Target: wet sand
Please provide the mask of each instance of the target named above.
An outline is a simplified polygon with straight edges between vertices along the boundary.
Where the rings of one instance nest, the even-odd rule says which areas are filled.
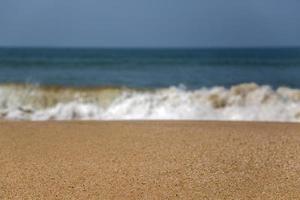
[[[253,123],[231,122],[205,122],[163,121],[143,122],[0,122],[0,199],[300,199],[300,124],[284,123]]]

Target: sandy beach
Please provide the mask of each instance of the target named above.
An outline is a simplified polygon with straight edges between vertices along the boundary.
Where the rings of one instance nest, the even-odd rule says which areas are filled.
[[[2,121],[0,125],[0,199],[300,199],[300,124],[286,123],[208,122],[167,121],[137,122],[8,122]]]

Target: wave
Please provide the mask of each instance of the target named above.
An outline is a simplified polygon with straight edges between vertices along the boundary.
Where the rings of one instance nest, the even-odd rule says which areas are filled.
[[[142,90],[127,88],[101,87],[99,88],[68,88],[48,86],[7,84],[0,86],[0,118],[7,120],[93,120],[154,119],[199,120],[236,120],[259,121],[300,121],[300,90],[286,87],[280,87],[276,89],[266,85],[259,85],[252,83],[236,85],[229,88],[222,87],[202,88],[194,90],[189,90],[182,86],[148,90]]]

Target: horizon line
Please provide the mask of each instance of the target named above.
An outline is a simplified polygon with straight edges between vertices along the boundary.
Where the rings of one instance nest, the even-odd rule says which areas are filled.
[[[169,50],[175,49],[173,50],[180,49],[185,49],[190,50],[197,49],[201,50],[202,49],[300,49],[300,45],[290,46],[292,45],[280,45],[258,46],[201,46],[168,46],[137,46],[62,46],[32,45],[33,46],[25,45],[0,45],[0,49],[20,49],[24,48],[31,49],[146,49],[144,50],[150,49],[148,50],[155,49],[171,49]]]

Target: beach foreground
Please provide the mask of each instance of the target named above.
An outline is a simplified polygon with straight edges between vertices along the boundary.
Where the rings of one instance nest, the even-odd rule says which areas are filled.
[[[149,121],[128,122],[2,122],[0,124],[0,199],[300,199],[300,124],[286,123],[224,122]]]

